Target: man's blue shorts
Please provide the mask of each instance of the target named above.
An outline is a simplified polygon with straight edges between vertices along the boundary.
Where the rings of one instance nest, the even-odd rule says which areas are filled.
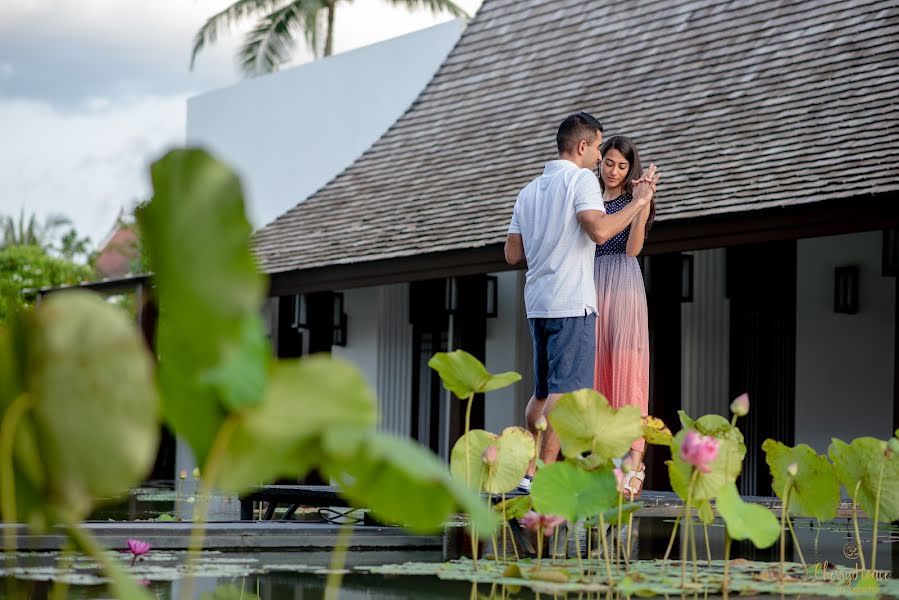
[[[533,341],[534,357],[535,397],[544,400],[549,394],[566,393],[585,388],[592,388],[594,381],[596,342],[596,314],[582,316],[557,318],[528,318]]]

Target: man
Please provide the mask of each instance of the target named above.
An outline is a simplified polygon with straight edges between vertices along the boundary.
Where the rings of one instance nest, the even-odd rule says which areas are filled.
[[[529,430],[536,434],[536,422],[551,411],[560,395],[593,386],[596,345],[596,293],[593,270],[596,245],[603,243],[626,228],[634,218],[650,201],[658,178],[652,164],[634,188],[633,201],[616,214],[606,214],[598,178],[593,170],[601,159],[602,124],[591,115],[582,112],[568,116],[560,126],[557,134],[558,160],[547,162],[544,173],[519,192],[504,249],[506,262],[513,266],[526,259],[525,305],[533,341],[535,389],[525,411]],[[547,425],[538,454],[545,464],[555,462],[560,450],[560,443],[551,426]],[[535,467],[533,461],[519,488],[528,492]]]

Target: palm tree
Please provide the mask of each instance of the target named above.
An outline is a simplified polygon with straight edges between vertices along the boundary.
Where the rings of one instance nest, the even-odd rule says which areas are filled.
[[[248,76],[271,72],[288,60],[296,42],[296,35],[301,34],[316,57],[332,55],[335,13],[338,3],[351,0],[236,0],[233,4],[208,19],[195,36],[190,65],[192,70],[199,51],[208,43],[214,43],[221,32],[248,18],[259,18],[256,26],[247,35],[239,52],[241,70]],[[435,13],[444,11],[456,17],[467,16],[466,12],[451,0],[386,0],[394,5],[403,5],[411,9],[427,9]],[[324,45],[322,46],[322,29],[324,29]]]
[[[55,233],[59,228],[72,225],[71,219],[59,214],[49,214],[41,225],[38,221],[36,215],[32,213],[26,220],[23,207],[17,221],[11,216],[4,217],[0,222],[0,229],[2,229],[2,239],[0,239],[0,248],[12,246],[36,246],[46,249],[52,245]]]

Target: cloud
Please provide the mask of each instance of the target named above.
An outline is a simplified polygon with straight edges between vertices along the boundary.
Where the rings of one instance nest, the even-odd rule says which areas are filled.
[[[51,213],[62,213],[73,219],[76,229],[83,235],[89,235],[96,244],[112,226],[119,209],[149,196],[151,188],[148,175],[148,164],[171,146],[183,143],[186,95],[144,97],[76,114],[58,110],[48,103],[17,100],[0,101],[0,120],[6,127],[4,138],[17,142],[0,144],[0,214],[18,214],[21,209],[42,216]]]
[[[150,3],[112,0],[4,0],[0,13],[0,63],[7,66],[3,94],[5,98],[39,99],[69,110],[78,108],[85,97],[104,97],[114,98],[141,94],[162,95],[225,85],[239,79],[233,60],[235,41],[225,39],[205,53],[193,74],[188,69],[193,34],[211,13],[227,4],[227,0],[206,0],[199,2],[180,0],[156,0]]]
[[[150,196],[148,165],[171,145],[184,143],[186,98],[201,92],[235,83],[240,80],[233,57],[243,35],[254,23],[248,22],[200,53],[194,73],[188,70],[193,35],[209,17],[234,0],[154,0],[148,3],[129,0],[0,0],[0,154],[0,215],[35,212],[40,218],[52,212],[69,215],[81,235],[89,235],[96,244],[109,230],[120,208]],[[339,4],[334,51],[344,51],[447,20],[448,15],[436,19],[426,11],[411,12],[391,7],[389,0]],[[460,0],[459,5],[473,13],[482,0]],[[309,53],[299,49],[293,64],[311,60]]]

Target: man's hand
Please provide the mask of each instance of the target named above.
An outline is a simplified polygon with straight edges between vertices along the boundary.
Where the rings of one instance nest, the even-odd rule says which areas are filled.
[[[645,206],[649,204],[655,192],[657,184],[661,175],[657,173],[657,169],[654,164],[650,164],[639,179],[633,180],[634,187],[633,196],[634,202],[639,206]]]

